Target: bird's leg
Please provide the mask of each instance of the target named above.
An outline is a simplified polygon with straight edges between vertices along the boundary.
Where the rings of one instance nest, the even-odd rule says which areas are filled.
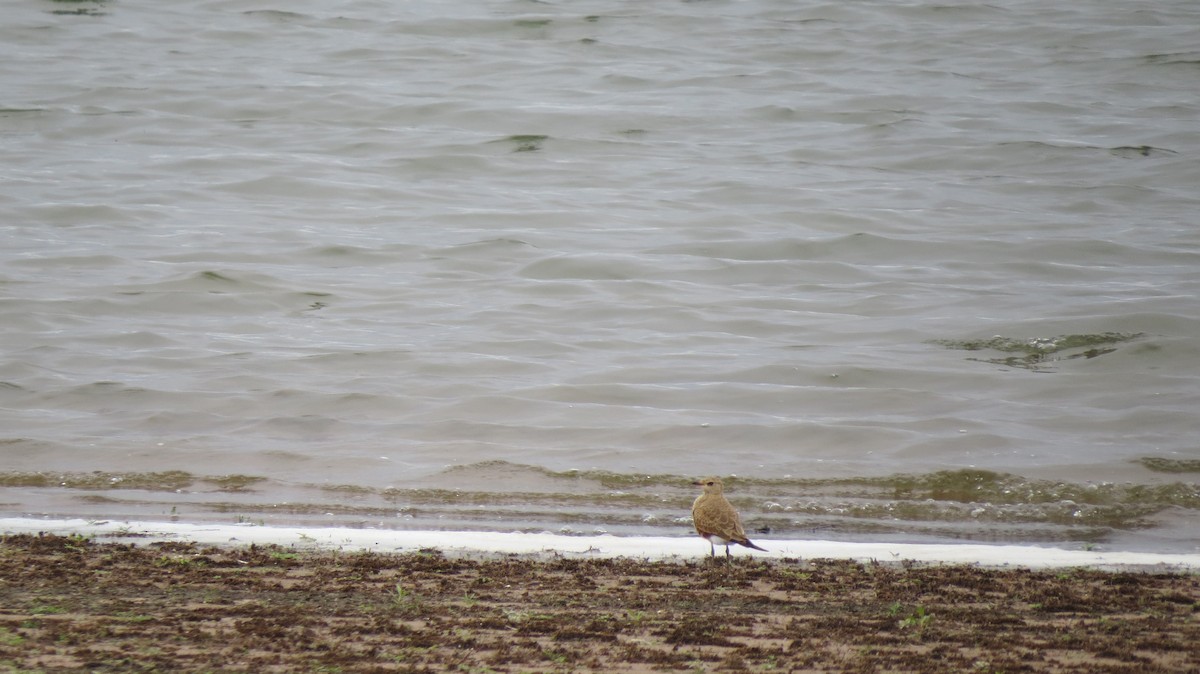
[[[715,545],[711,540],[710,543],[710,557],[715,560]]]
[[[728,545],[727,544],[725,548],[727,560],[730,564],[732,561],[730,550],[730,546]]]

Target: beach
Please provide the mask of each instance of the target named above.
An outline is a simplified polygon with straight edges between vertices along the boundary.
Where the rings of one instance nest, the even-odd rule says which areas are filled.
[[[15,532],[7,519],[0,547],[0,668],[5,671],[358,672],[628,672],[679,671],[888,672],[905,671],[1186,672],[1200,664],[1200,575],[1190,566],[1102,568],[1063,565],[981,564],[791,557],[736,553],[733,561],[711,560],[697,539],[692,557],[641,557],[549,550],[526,554],[429,548],[383,551],[364,546],[286,545],[253,542],[254,534],[220,545],[126,529],[111,536]]]
[[[1200,226],[1197,1],[943,3],[748,2],[252,0],[39,0],[6,3],[0,48],[0,672],[1200,672]],[[693,511],[698,476],[716,476],[756,548],[711,560]]]

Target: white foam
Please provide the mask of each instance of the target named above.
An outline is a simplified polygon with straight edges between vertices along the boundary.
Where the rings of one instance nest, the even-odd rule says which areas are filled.
[[[413,531],[374,529],[284,527],[245,525],[223,525],[171,522],[149,522],[0,518],[0,532],[11,534],[43,532],[60,535],[78,535],[138,543],[186,541],[219,546],[277,545],[300,549],[398,553],[433,548],[447,553],[557,555],[571,557],[624,557],[644,559],[700,559],[709,554],[709,546],[699,538],[665,537],[567,536],[548,533],[515,533],[468,531]],[[887,562],[909,561],[938,564],[972,564],[990,567],[1049,568],[1082,567],[1105,569],[1137,568],[1170,571],[1200,571],[1200,555],[1117,551],[1074,550],[1008,545],[860,543],[814,540],[761,540],[769,552],[744,552],[757,558],[846,559]]]

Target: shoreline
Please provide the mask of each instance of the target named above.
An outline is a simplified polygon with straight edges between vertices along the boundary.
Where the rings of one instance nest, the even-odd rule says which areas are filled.
[[[219,546],[158,536],[107,541],[98,536],[9,532],[0,537],[0,671],[113,672],[398,672],[463,671],[518,674],[529,672],[596,672],[619,673],[751,671],[852,672],[1042,671],[1063,674],[1193,672],[1200,655],[1200,574],[1148,570],[986,568],[971,564],[907,564],[830,559],[778,559],[739,555],[732,563],[695,558],[636,559],[618,556],[566,556],[560,549],[521,554],[448,555],[434,549],[407,551],[286,546],[240,539]]]
[[[107,541],[146,544],[157,542],[181,542],[222,547],[272,545],[307,551],[373,552],[395,554],[431,549],[457,556],[518,555],[588,559],[630,558],[651,561],[700,561],[708,557],[709,548],[699,537],[670,537],[452,531],[364,529],[336,527],[286,527],[249,524],[226,525],[171,522],[64,519],[0,518],[0,535],[46,533],[51,535],[94,537]],[[816,540],[764,539],[758,542],[769,551],[757,552],[734,546],[733,557],[775,561],[827,559],[861,562],[972,565],[988,568],[1135,570],[1200,573],[1200,554],[1083,550],[1013,545],[869,543]]]

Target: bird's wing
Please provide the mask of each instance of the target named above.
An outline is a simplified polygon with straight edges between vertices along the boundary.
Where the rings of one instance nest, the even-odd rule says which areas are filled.
[[[731,508],[731,512],[732,516],[730,524],[730,533],[732,534],[732,538],[736,540],[746,539],[746,535],[743,527],[739,513]]]

